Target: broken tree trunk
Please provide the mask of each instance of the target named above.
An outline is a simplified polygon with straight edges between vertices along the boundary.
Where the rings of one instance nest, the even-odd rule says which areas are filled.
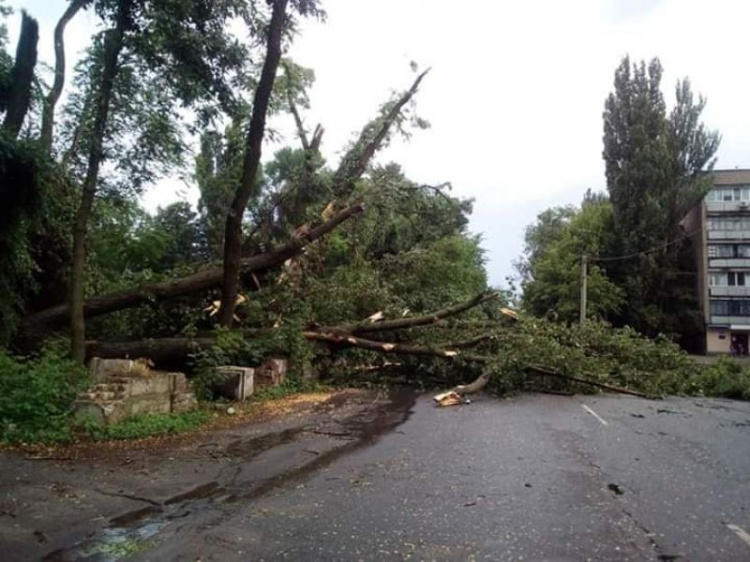
[[[84,313],[86,317],[93,317],[130,308],[156,300],[174,298],[219,287],[223,274],[222,267],[215,267],[182,278],[143,285],[132,289],[90,298],[85,302]],[[258,273],[283,264],[286,260],[299,254],[306,246],[333,230],[342,223],[363,211],[362,204],[356,204],[341,211],[325,222],[301,236],[271,251],[242,259],[243,274]],[[63,323],[69,318],[71,308],[66,304],[62,304],[29,316],[23,324],[23,335],[27,338],[33,338],[46,333]]]
[[[476,379],[476,380],[469,384],[456,386],[452,391],[462,395],[473,394],[478,393],[486,387],[491,377],[492,373],[490,372],[485,372]]]
[[[303,331],[302,336],[307,340],[340,347],[356,347],[382,353],[409,355],[432,356],[450,359],[458,357],[462,359],[479,362],[489,361],[489,357],[462,353],[454,348],[471,341],[456,342],[456,347],[448,341],[438,347],[384,342],[365,339],[344,331],[345,326],[337,327]],[[91,341],[87,343],[87,357],[99,356],[103,358],[140,357],[147,357],[158,363],[183,358],[197,349],[210,348],[213,343],[213,337],[209,335],[195,338],[166,338],[129,342],[105,342]],[[488,298],[492,298],[491,294],[482,294],[468,301],[432,314],[411,319],[421,323],[426,318],[446,317],[447,311],[456,314],[479,304]],[[257,337],[271,334],[273,329],[248,332],[248,337]]]
[[[657,397],[635,391],[621,387],[570,375],[564,375],[556,371],[537,365],[531,365],[526,369],[535,375],[540,376],[549,376],[578,383],[592,386],[618,393],[649,399],[656,399]]]
[[[166,338],[143,340],[132,342],[110,342],[88,341],[86,345],[86,354],[88,358],[97,357],[105,359],[128,358],[134,359],[139,358],[148,358],[156,364],[160,364],[171,361],[176,358],[181,359],[196,351],[210,349],[216,341],[213,337],[204,337],[192,338],[178,337],[176,338]]]

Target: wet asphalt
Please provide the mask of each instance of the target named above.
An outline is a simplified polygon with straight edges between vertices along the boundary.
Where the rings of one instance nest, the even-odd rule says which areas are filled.
[[[359,433],[333,432],[327,437],[341,440],[343,448],[315,450],[309,442],[286,444],[321,457],[312,467],[268,484],[257,494],[249,483],[246,495],[235,491],[218,510],[204,510],[170,523],[151,549],[130,557],[139,560],[471,560],[584,561],[668,560],[691,561],[750,561],[750,527],[750,404],[726,400],[678,399],[651,401],[619,396],[576,397],[530,395],[504,400],[482,397],[466,407],[434,408],[429,397],[399,398],[381,418],[360,421]],[[273,448],[261,454],[266,456],[273,462]]]

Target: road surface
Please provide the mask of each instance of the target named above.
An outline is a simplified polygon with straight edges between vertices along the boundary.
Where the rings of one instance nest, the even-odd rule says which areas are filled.
[[[76,546],[56,551],[50,559],[71,560],[95,553],[97,560],[232,560],[463,560],[598,561],[658,560],[748,562],[750,551],[750,403],[725,400],[675,398],[658,402],[618,396],[571,397],[531,394],[505,400],[482,396],[469,406],[435,409],[429,397],[401,393],[351,417],[315,418],[262,437],[233,443],[234,453],[219,477],[205,490],[119,522]]]

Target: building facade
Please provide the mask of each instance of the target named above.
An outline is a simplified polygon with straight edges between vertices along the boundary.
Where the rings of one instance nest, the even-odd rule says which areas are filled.
[[[748,355],[750,346],[750,170],[718,170],[713,172],[713,187],[701,204],[692,210],[683,224],[694,243],[698,265],[698,289],[700,294],[701,312],[704,318],[706,329],[706,353],[730,353],[738,355]]]

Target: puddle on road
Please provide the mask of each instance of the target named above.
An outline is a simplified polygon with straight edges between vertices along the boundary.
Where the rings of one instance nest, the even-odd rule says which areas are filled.
[[[148,506],[119,516],[111,520],[109,526],[98,531],[85,540],[69,548],[56,550],[42,559],[49,562],[63,562],[85,560],[108,562],[149,550],[155,546],[153,539],[173,521],[221,507],[225,514],[229,515],[227,508],[231,505],[245,504],[261,497],[270,492],[303,480],[342,457],[373,444],[381,437],[407,421],[412,413],[417,394],[405,389],[391,391],[388,402],[366,410],[339,422],[349,439],[341,446],[322,453],[309,463],[288,470],[260,483],[248,492],[232,492],[216,482],[205,484],[185,493],[172,497],[161,505]],[[292,441],[308,428],[297,428],[246,440],[237,440],[227,447],[228,458],[239,457],[240,463],[248,461],[265,451]]]

